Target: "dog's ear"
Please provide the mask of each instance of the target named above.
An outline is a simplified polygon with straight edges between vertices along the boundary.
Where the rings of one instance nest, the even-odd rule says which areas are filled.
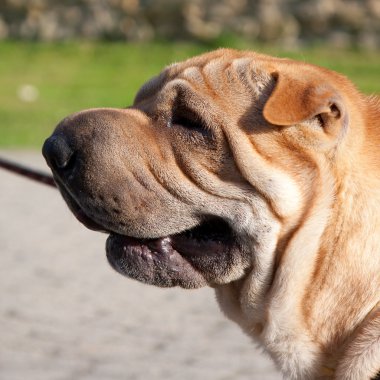
[[[320,124],[331,132],[346,122],[344,106],[341,98],[338,92],[327,83],[322,83],[308,75],[304,78],[300,72],[299,77],[288,73],[276,72],[271,74],[276,81],[275,88],[266,103],[263,110],[263,116],[271,124],[282,126],[288,126],[300,123],[313,118],[318,118]]]

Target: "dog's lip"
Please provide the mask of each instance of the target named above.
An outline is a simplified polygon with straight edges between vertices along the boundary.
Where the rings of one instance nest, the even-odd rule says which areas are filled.
[[[112,267],[121,274],[146,283],[158,285],[165,287],[178,286],[186,288],[196,288],[212,283],[213,279],[208,277],[205,267],[215,260],[219,260],[224,255],[234,249],[236,242],[231,234],[222,235],[225,230],[225,225],[216,219],[206,219],[197,226],[187,230],[168,236],[152,239],[138,239],[114,233],[110,234],[106,244],[107,259]]]
[[[110,235],[109,240],[118,239],[124,250],[126,250],[128,246],[138,244],[141,248],[143,255],[155,255],[155,257],[159,257],[170,256],[174,251],[186,258],[200,256],[206,253],[210,254],[217,255],[226,249],[226,246],[230,244],[227,237],[216,238],[208,237],[210,238],[198,239],[193,236],[196,232],[195,231],[200,230],[203,226],[210,222],[204,222],[192,228],[172,235],[155,238],[137,238],[112,232]]]
[[[163,286],[181,286],[187,288],[195,288],[206,285],[210,280],[205,278],[204,265],[210,260],[217,260],[232,249],[236,243],[231,235],[224,236],[220,233],[224,231],[223,224],[221,228],[210,228],[210,220],[206,220],[194,228],[168,236],[151,239],[139,239],[115,233],[111,233],[107,240],[106,247],[107,258],[111,266],[119,273],[143,282]],[[218,225],[217,220],[211,219]]]
[[[200,271],[187,259],[173,247],[173,241],[171,236],[162,238],[152,239],[137,239],[122,235],[116,234],[110,234],[106,243],[106,252],[108,261],[112,268],[121,274],[128,277],[150,284],[158,285],[164,287],[181,286],[187,288],[197,288],[207,284],[206,280]]]
[[[68,189],[60,179],[60,178],[54,175],[54,179],[58,186],[58,187],[68,206],[78,221],[86,227],[91,230],[99,232],[109,233],[112,231],[101,224],[96,221],[86,213],[84,209],[80,206],[78,202]]]
[[[107,233],[110,232],[110,231],[89,217],[83,210],[83,209],[78,206],[74,213],[74,210],[73,212],[78,221],[84,225],[89,229],[94,231]]]

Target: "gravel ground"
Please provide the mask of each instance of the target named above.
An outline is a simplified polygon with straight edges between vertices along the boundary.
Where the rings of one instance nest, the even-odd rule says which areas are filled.
[[[187,291],[180,289],[159,289],[124,278],[109,267],[105,257],[105,235],[87,230],[71,215],[56,190],[8,173],[0,169],[0,346],[0,380],[129,380],[139,379],[168,380],[275,380],[280,378],[269,361],[233,323],[224,318],[219,310],[212,289]],[[1,156],[11,158],[37,168],[47,169],[39,152],[13,151],[0,151]]]

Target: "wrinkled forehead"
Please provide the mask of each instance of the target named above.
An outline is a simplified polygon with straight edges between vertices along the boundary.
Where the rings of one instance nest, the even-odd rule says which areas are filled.
[[[160,74],[151,79],[143,85],[136,95],[134,104],[157,93],[169,83],[173,81],[181,79],[193,84],[206,82],[212,87],[217,87],[218,82],[222,81],[222,77],[228,75],[231,82],[235,79],[241,82],[249,82],[253,79],[258,85],[260,81],[267,82],[269,75],[268,70],[266,70],[258,55],[247,52],[241,52],[224,49],[219,50],[194,57],[182,62],[172,64],[164,69]]]

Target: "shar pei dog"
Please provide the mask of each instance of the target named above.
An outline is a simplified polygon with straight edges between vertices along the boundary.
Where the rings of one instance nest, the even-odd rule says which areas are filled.
[[[343,75],[313,65],[254,53],[222,49],[171,65],[141,87],[131,107],[124,109],[101,108],[81,111],[65,118],[45,142],[43,152],[64,199],[75,216],[88,228],[109,233],[106,247],[108,262],[117,272],[145,283],[163,287],[196,288],[206,286],[214,288],[222,311],[265,349],[287,379],[346,379],[364,380],[377,378],[380,368],[380,98],[363,96]]]

